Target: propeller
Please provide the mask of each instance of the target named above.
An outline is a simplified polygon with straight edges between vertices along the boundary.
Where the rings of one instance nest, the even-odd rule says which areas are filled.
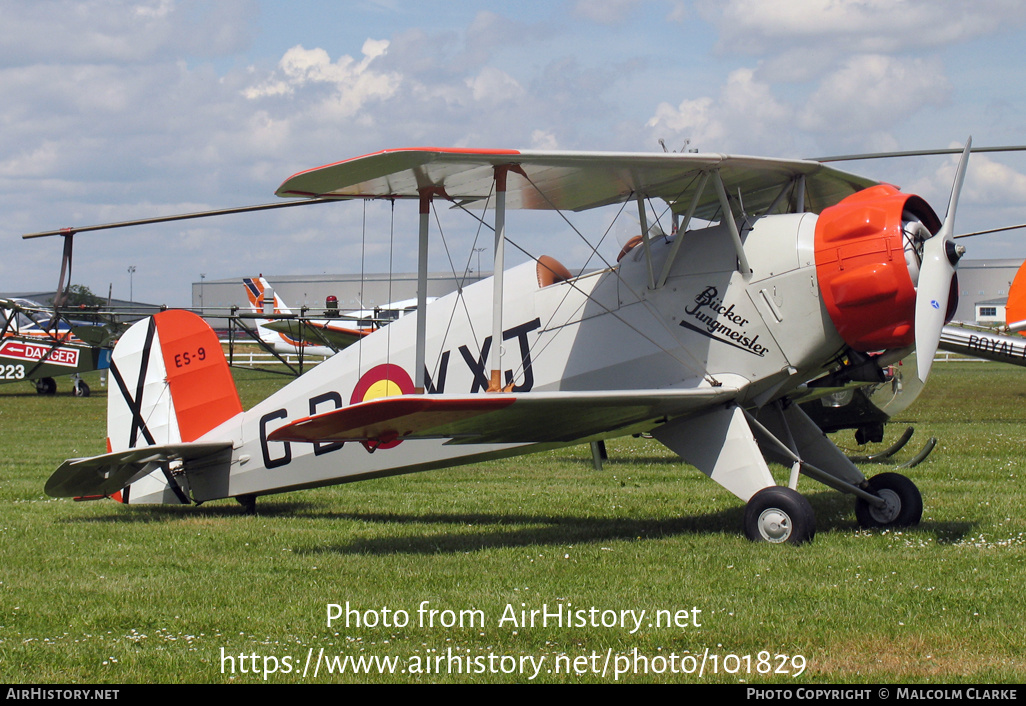
[[[955,244],[953,234],[955,213],[967,166],[972,141],[971,136],[965,146],[960,159],[949,199],[946,215],[939,231],[924,242],[922,263],[920,267],[916,297],[915,324],[915,338],[918,375],[922,382],[926,382],[938,347],[948,308],[948,300],[957,263],[965,251],[964,247]]]

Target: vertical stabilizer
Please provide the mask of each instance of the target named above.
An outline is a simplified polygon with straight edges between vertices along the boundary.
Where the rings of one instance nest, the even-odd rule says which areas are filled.
[[[168,310],[136,323],[122,337],[114,350],[111,365],[112,386],[108,396],[108,448],[112,453],[147,446],[161,446],[195,441],[214,428],[242,412],[241,404],[217,335],[199,316],[183,310]],[[133,484],[121,499],[126,502],[169,502],[169,492],[181,502],[188,502],[165,466]]]
[[[244,278],[243,281],[251,311],[258,313],[289,314],[291,311],[263,277]],[[270,303],[273,299],[273,311],[267,311],[272,308]]]

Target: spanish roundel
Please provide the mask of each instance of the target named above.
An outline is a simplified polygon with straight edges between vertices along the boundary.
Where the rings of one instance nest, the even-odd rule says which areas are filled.
[[[359,379],[352,393],[350,404],[356,404],[383,397],[407,394],[413,393],[415,389],[413,381],[405,370],[399,366],[392,364],[382,364],[372,368]],[[373,450],[393,448],[401,443],[401,438],[390,442],[380,444]],[[362,442],[371,450],[369,442]]]

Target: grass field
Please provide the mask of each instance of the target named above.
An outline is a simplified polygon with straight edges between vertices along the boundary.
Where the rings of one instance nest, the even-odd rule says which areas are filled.
[[[852,500],[804,478],[799,486],[817,511],[816,541],[800,548],[749,543],[741,534],[742,503],[652,441],[629,438],[610,442],[606,469],[594,471],[586,446],[437,472],[370,481],[261,499],[254,517],[229,500],[186,508],[130,508],[110,501],[79,503],[45,497],[43,482],[64,458],[103,452],[106,396],[95,378],[90,399],[71,398],[66,380],[58,397],[38,397],[26,386],[0,386],[0,683],[437,682],[675,682],[683,683],[1022,682],[1026,673],[1026,531],[1023,456],[1026,372],[993,364],[940,364],[921,398],[887,434],[896,438],[908,422],[917,430],[909,449],[936,435],[940,444],[926,462],[908,472],[925,496],[923,523],[911,531],[858,531]],[[264,373],[236,375],[247,408],[286,380]],[[520,610],[577,611],[573,625],[520,625]],[[330,603],[353,611],[327,625]],[[849,432],[834,439],[855,451]],[[637,629],[630,612],[647,611]]]

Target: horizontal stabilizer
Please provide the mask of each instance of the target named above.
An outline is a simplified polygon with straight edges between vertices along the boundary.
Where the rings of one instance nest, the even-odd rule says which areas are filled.
[[[52,474],[45,486],[45,492],[52,497],[75,497],[112,495],[161,465],[180,460],[184,470],[196,471],[214,465],[230,465],[231,442],[214,443],[185,443],[134,448],[93,457],[67,460]]]
[[[321,441],[365,441],[383,443],[406,439],[450,438],[459,443],[523,443],[570,442],[619,430],[648,422],[698,413],[716,404],[734,399],[739,392],[736,388],[719,387],[648,391],[538,392],[515,394],[434,395],[407,395],[381,398],[305,418],[279,428],[267,436],[270,441],[314,442]]]
[[[328,344],[336,349],[341,350],[355,343],[370,333],[370,331],[325,324],[319,321],[300,321],[288,319],[266,321],[262,324],[264,328],[287,335],[291,338],[300,338],[305,344],[316,345]]]

